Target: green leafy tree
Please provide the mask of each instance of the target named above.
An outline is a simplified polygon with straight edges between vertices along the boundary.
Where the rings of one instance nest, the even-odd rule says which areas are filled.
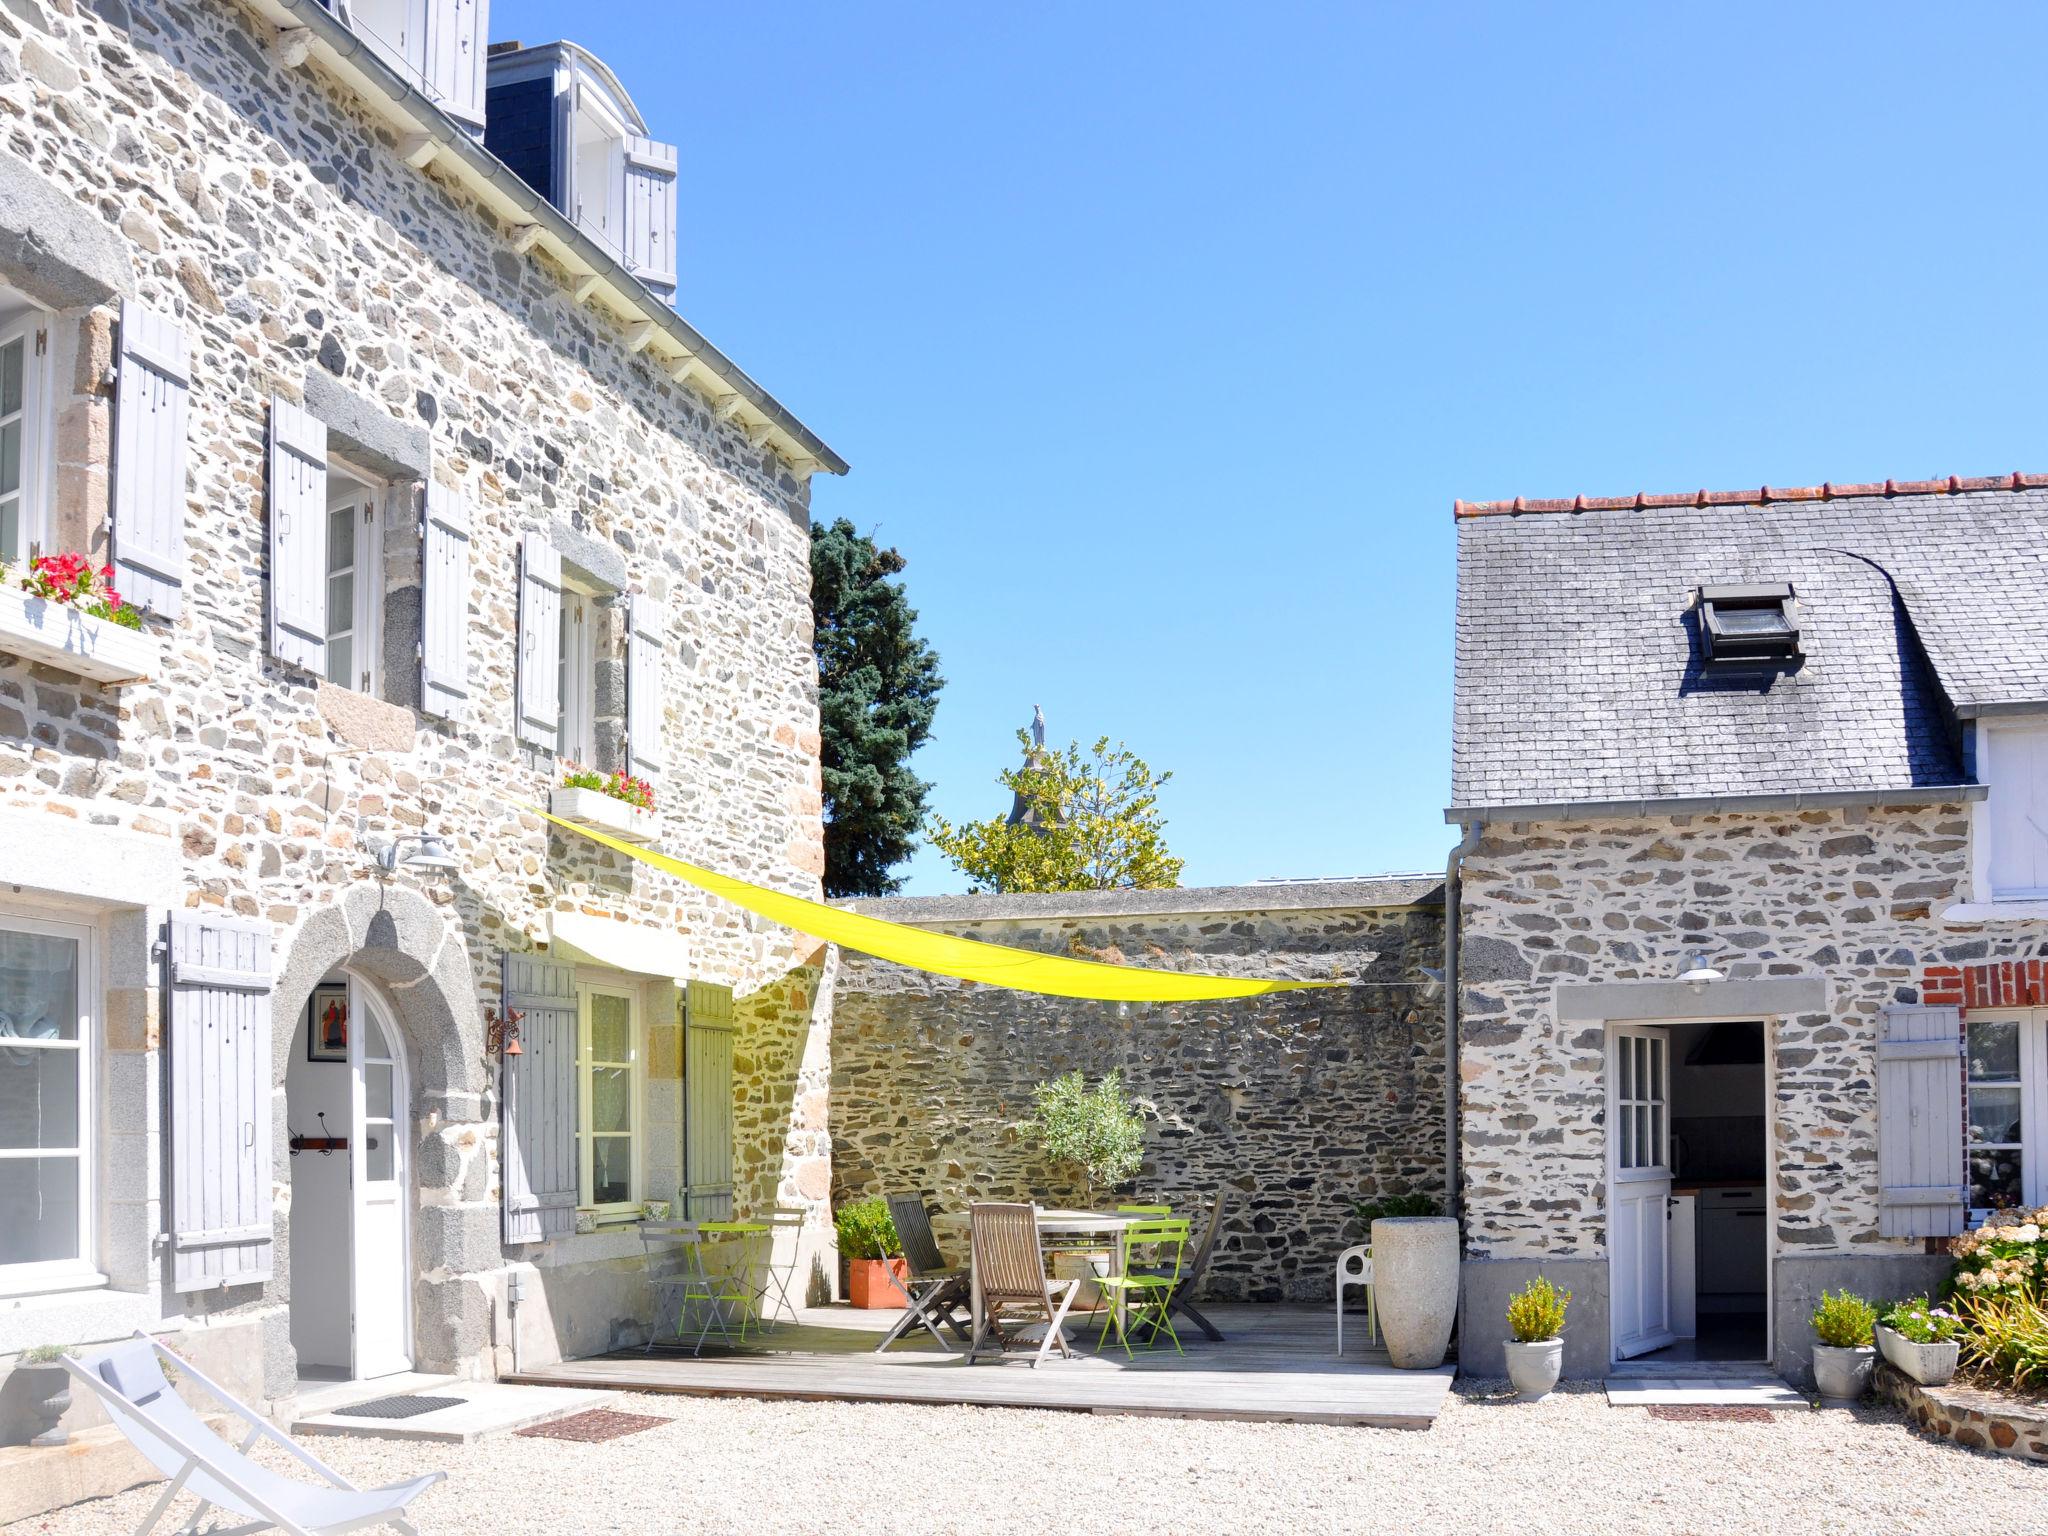
[[[1050,754],[1037,746],[1027,731],[1017,733],[1026,754],[1024,764],[1001,775],[1001,782],[1014,793],[1017,808],[1009,816],[957,825],[935,816],[930,839],[973,883],[973,889],[1011,893],[1111,889],[1155,889],[1176,887],[1184,861],[1171,855],[1165,844],[1157,793],[1172,777],[1171,772],[1157,773],[1122,744],[1102,736],[1085,755],[1077,741]]]
[[[1030,1127],[1049,1158],[1080,1169],[1091,1201],[1098,1187],[1109,1189],[1129,1180],[1143,1163],[1144,1119],[1139,1109],[1124,1092],[1118,1071],[1109,1072],[1092,1090],[1079,1070],[1040,1084],[1034,1089],[1035,1111]]]
[[[891,580],[907,563],[897,550],[880,548],[844,518],[826,526],[814,526],[811,549],[814,645],[820,677],[821,769],[825,825],[825,893],[833,897],[887,895],[903,883],[888,872],[914,851],[930,785],[912,773],[908,761],[928,737],[943,679],[936,652],[915,631],[917,612],[908,605],[902,583]]]

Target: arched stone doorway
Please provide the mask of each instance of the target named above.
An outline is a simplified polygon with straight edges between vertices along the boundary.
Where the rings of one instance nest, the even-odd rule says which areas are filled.
[[[405,1061],[406,1104],[394,1107],[394,1132],[406,1141],[408,1224],[400,1247],[410,1250],[412,1359],[417,1369],[460,1370],[471,1367],[488,1343],[490,1304],[475,1275],[500,1263],[489,1164],[489,1077],[473,971],[458,914],[402,886],[364,883],[337,902],[307,915],[289,939],[274,996],[275,1125],[281,1142],[292,1105],[286,1075],[294,1053],[303,1051],[307,1004],[323,981],[344,975],[376,998],[390,1054]]]

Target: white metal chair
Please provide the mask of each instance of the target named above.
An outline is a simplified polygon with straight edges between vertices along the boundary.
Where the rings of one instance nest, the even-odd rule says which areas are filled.
[[[1343,1350],[1343,1329],[1345,1306],[1346,1288],[1364,1288],[1370,1344],[1377,1344],[1376,1306],[1373,1289],[1372,1253],[1369,1245],[1357,1245],[1343,1251],[1337,1260],[1336,1279],[1336,1308],[1337,1354],[1341,1357]]]
[[[82,1358],[65,1357],[65,1368],[89,1389],[135,1448],[170,1481],[136,1533],[148,1536],[181,1490],[201,1500],[186,1530],[196,1529],[209,1508],[216,1506],[253,1522],[219,1534],[235,1536],[276,1528],[298,1536],[327,1536],[386,1524],[412,1536],[417,1530],[403,1516],[408,1505],[447,1474],[438,1471],[376,1489],[360,1490],[233,1397],[194,1366],[139,1331],[135,1337]],[[170,1388],[157,1357],[168,1359],[251,1427],[239,1446],[230,1445]],[[247,1453],[259,1439],[269,1439],[328,1482],[324,1487],[298,1481],[251,1461]]]

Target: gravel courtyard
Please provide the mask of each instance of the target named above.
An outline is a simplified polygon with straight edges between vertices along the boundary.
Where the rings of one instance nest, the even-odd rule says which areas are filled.
[[[1787,1532],[2048,1533],[2048,1468],[1918,1439],[1888,1410],[1778,1412],[1769,1424],[1653,1421],[1643,1409],[1610,1409],[1596,1386],[1566,1390],[1537,1405],[1513,1404],[1500,1384],[1464,1382],[1430,1432],[1076,1415],[1028,1410],[745,1401],[632,1395],[612,1406],[667,1419],[662,1426],[599,1445],[506,1435],[466,1448],[361,1440],[322,1440],[315,1448],[359,1484],[394,1480],[439,1465],[452,1475],[413,1507],[422,1533],[697,1532],[834,1536],[848,1532],[1405,1532],[1416,1536],[1525,1530],[1651,1533]],[[156,1493],[140,1489],[4,1528],[9,1533],[131,1533]]]

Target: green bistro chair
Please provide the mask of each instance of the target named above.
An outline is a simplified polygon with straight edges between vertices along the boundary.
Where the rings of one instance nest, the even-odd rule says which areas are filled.
[[[1100,1277],[1094,1283],[1110,1296],[1098,1342],[1098,1352],[1103,1346],[1113,1323],[1128,1357],[1135,1358],[1130,1334],[1149,1324],[1148,1347],[1164,1332],[1178,1353],[1183,1353],[1169,1314],[1172,1297],[1180,1279],[1181,1263],[1191,1228],[1187,1218],[1133,1221],[1120,1235],[1123,1274]],[[1155,1262],[1140,1270],[1134,1268],[1134,1255],[1139,1249],[1152,1250]]]
[[[771,1230],[765,1222],[728,1220],[697,1222],[700,1261],[695,1278],[701,1283],[699,1295],[685,1294],[686,1311],[690,1300],[708,1305],[708,1316],[714,1319],[728,1343],[745,1344],[750,1323],[759,1331],[761,1324],[756,1307],[758,1299],[752,1279],[759,1258],[758,1241]],[[700,1260],[706,1242],[734,1242],[738,1250],[733,1268],[714,1268]],[[739,1334],[735,1342],[728,1323],[737,1321]],[[708,1322],[699,1339],[699,1351],[710,1329]]]
[[[1129,1214],[1152,1215],[1164,1218],[1173,1216],[1173,1208],[1166,1204],[1144,1204],[1124,1203],[1115,1206],[1116,1214]]]

